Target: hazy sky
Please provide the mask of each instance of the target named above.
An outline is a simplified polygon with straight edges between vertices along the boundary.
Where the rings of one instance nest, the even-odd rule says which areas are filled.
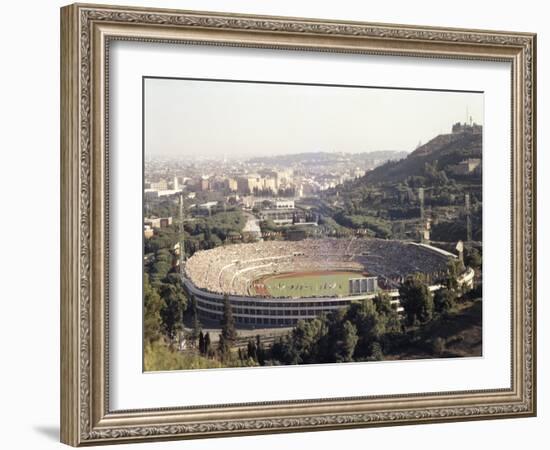
[[[413,151],[420,140],[423,144],[438,134],[449,133],[453,123],[466,121],[468,113],[476,123],[483,124],[483,94],[473,93],[342,87],[292,85],[157,79],[145,79],[145,157],[157,156],[243,157],[317,151],[365,152],[379,150],[396,150]]]

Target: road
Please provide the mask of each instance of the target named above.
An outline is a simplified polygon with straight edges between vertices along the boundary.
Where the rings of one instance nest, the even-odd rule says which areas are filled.
[[[243,233],[248,233],[255,234],[261,242],[261,240],[263,240],[261,236],[261,229],[259,223],[260,222],[258,218],[257,218],[252,214],[248,212],[243,212],[247,220],[247,221],[243,229]]]

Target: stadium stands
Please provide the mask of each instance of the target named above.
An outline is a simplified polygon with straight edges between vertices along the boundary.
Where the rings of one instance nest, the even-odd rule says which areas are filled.
[[[428,246],[408,242],[377,239],[310,239],[296,242],[286,241],[272,241],[224,246],[209,250],[196,252],[187,262],[185,268],[185,276],[198,288],[214,293],[237,295],[252,295],[251,285],[255,281],[265,275],[295,272],[334,271],[358,271],[379,277],[386,286],[395,287],[408,275],[414,273],[422,273],[430,280],[435,280],[444,275],[450,254],[445,254]]]
[[[448,261],[457,257],[433,246],[408,242],[376,239],[346,239],[327,238],[296,241],[268,241],[224,246],[197,252],[186,262],[183,281],[188,292],[196,297],[199,314],[204,319],[219,321],[222,316],[224,296],[229,298],[237,326],[250,326],[260,328],[295,325],[298,321],[346,307],[353,301],[373,298],[377,292],[355,292],[340,296],[310,296],[301,293],[296,297],[272,297],[262,284],[261,279],[270,275],[320,272],[327,271],[358,272],[377,279],[377,286],[388,294],[394,303],[398,303],[398,286],[409,274],[422,273],[429,283],[432,291],[440,288],[439,282],[446,274]],[[468,267],[458,280],[462,285],[471,286],[474,272]]]

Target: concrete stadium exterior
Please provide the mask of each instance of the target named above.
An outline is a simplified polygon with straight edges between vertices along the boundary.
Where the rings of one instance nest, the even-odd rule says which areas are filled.
[[[251,288],[252,282],[264,275],[329,270],[352,270],[376,277],[394,303],[399,303],[398,284],[411,273],[423,273],[430,282],[430,291],[441,289],[440,281],[446,270],[448,261],[458,257],[450,253],[429,245],[398,241],[374,239],[328,239],[294,241],[272,241],[232,245],[198,252],[186,262],[183,278],[185,290],[196,298],[198,311],[201,318],[218,322],[222,318],[224,297],[228,297],[237,326],[263,328],[293,326],[300,320],[308,319],[346,307],[355,301],[374,298],[378,292],[373,292],[334,297],[276,297],[256,295]],[[473,287],[474,272],[470,267],[459,276],[459,283],[468,287]],[[415,263],[405,261],[407,257]]]

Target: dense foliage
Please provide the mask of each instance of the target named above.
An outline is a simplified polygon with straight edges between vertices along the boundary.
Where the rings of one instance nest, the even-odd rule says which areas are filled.
[[[300,321],[290,334],[276,341],[267,357],[271,364],[299,364],[344,362],[381,359],[383,349],[389,345],[388,335],[402,331],[399,315],[386,295],[380,294],[374,301],[366,300],[352,303],[347,309],[341,310],[306,321]]]

